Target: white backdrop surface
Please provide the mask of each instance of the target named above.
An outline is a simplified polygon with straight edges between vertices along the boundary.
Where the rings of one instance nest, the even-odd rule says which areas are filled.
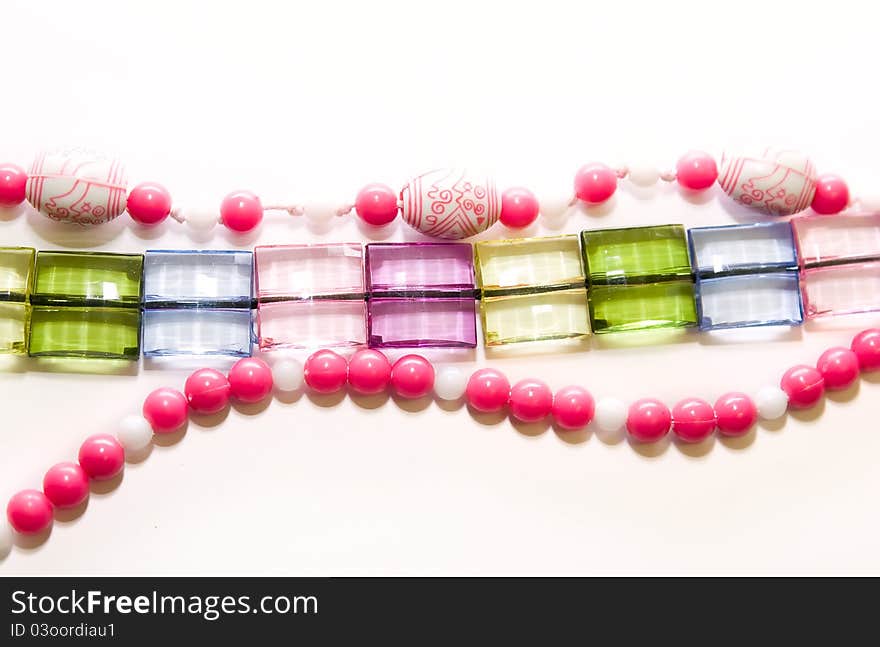
[[[876,17],[866,3],[838,2],[830,12],[798,3],[715,3],[391,2],[7,2],[2,6],[4,96],[0,113],[0,158],[26,166],[42,146],[81,145],[117,153],[127,161],[131,181],[163,181],[181,205],[216,205],[227,191],[249,187],[269,202],[343,204],[370,180],[400,186],[409,176],[438,166],[459,165],[491,169],[502,185],[532,186],[550,210],[568,199],[577,166],[595,159],[617,164],[644,160],[666,167],[689,148],[786,146],[806,151],[821,169],[843,173],[856,194],[880,190],[878,92],[865,63],[875,59]],[[46,543],[20,542],[0,565],[0,574],[291,574],[879,573],[879,377],[736,441],[715,441],[694,449],[671,442],[647,449],[590,431],[567,439],[547,427],[514,427],[507,419],[475,418],[462,406],[295,396],[254,408],[233,408],[216,426],[195,425],[126,469],[118,487],[94,492],[83,515],[56,524]],[[467,368],[489,363],[513,378],[541,377],[555,388],[580,382],[598,396],[659,397],[670,405],[687,395],[714,399],[727,390],[755,391],[795,363],[812,362],[828,346],[848,343],[854,332],[878,318],[843,318],[777,335],[692,335],[656,343],[599,342],[578,353],[546,348],[458,357]],[[138,410],[144,394],[160,385],[182,386],[187,368],[146,368],[111,375],[51,370],[31,361],[4,361],[0,379],[0,495],[38,485],[50,464],[75,457],[81,439]],[[220,230],[196,244],[176,222],[150,232],[137,231],[126,216],[98,230],[72,233],[28,210],[0,221],[2,244],[140,252],[148,248],[234,248],[266,243],[365,240],[354,219],[339,219],[323,234],[288,216],[270,214],[257,234],[240,241]],[[717,194],[695,204],[667,187],[647,197],[622,190],[607,214],[573,210],[555,230],[535,226],[528,234],[578,232],[583,228],[680,222],[690,226],[749,221],[751,216]],[[377,239],[416,240],[400,222]]]

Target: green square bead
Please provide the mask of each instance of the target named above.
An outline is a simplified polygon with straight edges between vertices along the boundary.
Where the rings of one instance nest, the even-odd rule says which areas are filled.
[[[59,307],[35,306],[32,312],[29,345],[29,354],[34,357],[55,357],[101,359],[124,359],[137,360],[140,352],[140,308],[87,308],[68,306]]]
[[[116,254],[92,252],[41,252],[36,255],[35,279],[32,300],[32,305],[48,305],[114,307],[139,306],[141,299],[143,256],[139,254]]]
[[[30,310],[29,300],[33,278],[35,250],[31,248],[19,247],[0,248],[0,353],[26,354],[29,328]]]
[[[34,285],[31,297],[32,308],[28,353],[36,357],[64,357],[81,358],[138,359],[140,349],[140,307],[143,259],[142,255],[59,252],[39,252],[36,257]]]
[[[582,231],[583,251],[587,277],[591,323],[593,332],[597,334],[649,329],[691,327],[697,324],[693,281],[684,227],[679,225]]]

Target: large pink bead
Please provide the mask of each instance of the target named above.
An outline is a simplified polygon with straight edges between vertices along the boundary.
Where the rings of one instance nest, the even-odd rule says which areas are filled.
[[[617,175],[615,171],[602,163],[594,162],[583,166],[577,171],[574,182],[575,193],[578,199],[589,204],[598,204],[606,201],[613,195],[617,187]]]
[[[735,202],[758,210],[768,215],[779,216],[792,215],[809,207],[813,199],[816,186],[816,170],[809,159],[797,152],[767,149],[759,156],[740,156],[722,155],[718,182],[722,188]]]
[[[500,220],[506,226],[512,228],[523,228],[532,224],[537,218],[539,211],[539,204],[537,198],[530,190],[520,187],[513,187],[502,192]]]
[[[672,420],[671,411],[659,400],[648,398],[638,400],[630,406],[626,422],[627,431],[637,441],[647,443],[659,441],[669,432]]]
[[[852,350],[841,347],[835,347],[824,351],[817,361],[817,369],[823,377],[825,389],[833,390],[846,389],[858,379],[859,373],[859,360],[856,354]]]
[[[67,461],[56,464],[48,470],[43,479],[43,491],[54,506],[60,508],[71,508],[80,504],[89,496],[89,481],[88,476],[84,469],[77,463]]]
[[[231,386],[227,377],[215,369],[205,368],[196,371],[187,378],[184,388],[185,397],[191,409],[197,413],[204,414],[212,414],[223,410],[228,404],[231,390]]]
[[[717,400],[714,407],[718,428],[721,434],[727,436],[740,436],[746,434],[753,425],[757,419],[757,407],[751,398],[745,394],[738,392],[732,392],[723,395]]]
[[[397,196],[393,189],[384,184],[374,183],[363,187],[356,196],[355,207],[356,214],[365,222],[373,226],[383,226],[393,221],[397,216],[399,209]]]
[[[50,527],[53,521],[53,505],[44,493],[34,489],[27,489],[14,494],[10,499],[7,506],[7,519],[15,531],[24,534],[35,534],[43,531]]]
[[[221,202],[220,215],[222,223],[231,230],[242,233],[251,231],[259,225],[263,217],[263,208],[259,197],[250,191],[237,191],[227,195]]]
[[[105,480],[113,478],[121,472],[124,466],[125,453],[123,447],[115,437],[109,434],[96,434],[87,438],[82,444],[79,451],[78,458],[80,464],[89,477],[95,480]]]
[[[509,408],[511,415],[517,420],[528,423],[541,421],[551,413],[553,404],[553,393],[547,384],[537,379],[526,379],[518,382],[510,389]]]
[[[348,365],[346,359],[333,351],[324,349],[317,351],[307,358],[304,367],[304,378],[307,385],[315,392],[325,394],[337,392],[346,385]]]
[[[273,379],[271,369],[267,363],[257,357],[249,357],[238,360],[229,371],[228,379],[230,386],[230,397],[244,403],[256,403],[267,397],[273,390]]]
[[[510,394],[510,384],[505,375],[496,369],[486,368],[475,371],[468,380],[465,394],[468,404],[474,409],[481,412],[494,412],[499,411],[509,402]]]
[[[61,222],[79,225],[95,225],[107,222],[117,217],[126,209],[127,191],[127,181],[124,166],[117,160],[82,148],[47,150],[36,157],[29,171],[25,195],[33,207],[49,218]]]
[[[148,182],[137,185],[130,191],[127,201],[127,210],[132,219],[140,224],[148,226],[157,224],[165,220],[170,213],[172,205],[171,195],[161,184]]]
[[[575,430],[583,428],[592,420],[595,410],[595,403],[591,394],[585,389],[579,386],[574,385],[564,387],[558,390],[553,398],[552,414],[557,426],[565,430]]]
[[[410,226],[428,236],[449,239],[460,239],[478,234],[493,225],[499,218],[501,207],[500,197],[492,178],[473,176],[462,170],[444,169],[429,172],[412,179],[401,191],[402,217]]]
[[[815,368],[807,365],[798,365],[786,371],[781,380],[781,388],[789,396],[789,408],[808,408],[816,404],[822,397],[824,393],[824,380],[821,373]]]
[[[369,395],[382,392],[387,388],[392,376],[392,365],[382,352],[366,349],[357,351],[348,362],[348,382],[354,392],[365,395]]]
[[[812,201],[811,207],[817,213],[825,215],[829,215],[838,213],[846,207],[849,201],[849,190],[847,185],[841,177],[833,174],[824,174],[818,177],[816,184],[815,194]]]
[[[407,399],[418,399],[428,394],[433,387],[435,376],[434,368],[427,359],[418,355],[411,354],[402,357],[395,362],[392,368],[390,381],[392,389],[398,396]]]
[[[681,186],[692,191],[697,191],[709,188],[718,179],[718,170],[715,160],[707,153],[700,151],[689,151],[678,160],[676,168],[676,179]]]
[[[677,403],[672,410],[672,431],[684,442],[699,442],[710,436],[716,426],[716,417],[713,407],[707,402],[698,398],[688,398]]]
[[[187,420],[187,408],[188,404],[186,396],[175,389],[167,387],[162,387],[153,391],[145,398],[142,409],[143,416],[157,434],[171,433],[181,428]]]
[[[0,207],[8,208],[15,207],[25,200],[26,192],[26,186],[28,177],[24,169],[14,164],[8,163],[4,163],[0,165]]]
[[[880,329],[873,328],[865,330],[856,335],[852,341],[851,348],[858,358],[859,366],[861,371],[871,371],[880,369]]]

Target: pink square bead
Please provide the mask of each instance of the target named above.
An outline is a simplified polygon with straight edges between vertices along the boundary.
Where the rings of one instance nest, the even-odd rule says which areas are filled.
[[[363,267],[363,247],[356,243],[274,246],[262,246],[255,248],[255,267],[257,302],[257,335],[261,351],[285,348],[309,348],[329,346],[353,346],[366,344],[365,316],[366,312]]]
[[[880,310],[880,214],[867,215],[803,216],[792,220],[798,246],[804,311],[808,319],[827,315],[846,314]]]

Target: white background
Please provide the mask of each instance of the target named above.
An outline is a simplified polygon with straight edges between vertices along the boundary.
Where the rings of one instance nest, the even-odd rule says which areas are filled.
[[[820,169],[842,173],[856,194],[879,188],[875,18],[864,3],[638,3],[318,2],[7,2],[2,8],[3,44],[0,158],[25,166],[43,146],[83,145],[120,154],[127,161],[131,181],[159,180],[181,205],[216,205],[230,189],[251,188],[267,201],[343,204],[367,181],[401,186],[409,176],[445,164],[489,168],[503,186],[530,185],[552,212],[569,197],[577,166],[595,159],[617,164],[645,160],[668,168],[686,149],[781,145],[807,151]],[[295,397],[254,408],[234,409],[214,427],[191,424],[185,434],[127,469],[117,488],[93,493],[83,515],[57,524],[45,544],[17,546],[0,567],[0,574],[575,574],[608,573],[878,573],[880,377],[737,442],[716,441],[692,450],[670,442],[649,450],[590,431],[567,441],[551,429],[526,427],[434,403]],[[813,362],[824,347],[847,343],[864,321],[843,318],[769,338],[693,335],[660,343],[620,339],[574,353],[538,347],[515,353],[465,356],[465,366],[489,363],[516,379],[535,375],[556,387],[581,382],[597,395],[658,396],[670,404],[687,395],[714,399],[726,390],[755,391],[795,363]],[[3,498],[24,487],[39,486],[45,468],[75,456],[81,439],[138,410],[144,394],[161,385],[181,386],[188,370],[138,370],[116,375],[77,373],[13,359],[0,374],[0,492]],[[212,240],[196,242],[174,221],[151,233],[138,232],[126,215],[101,229],[72,233],[28,210],[0,221],[3,244],[137,251],[157,247],[249,247],[256,243],[365,240],[353,219],[338,219],[331,231],[318,234],[286,215],[269,214],[258,235],[237,242],[218,228]],[[716,193],[704,204],[690,204],[670,186],[649,197],[621,191],[609,213],[571,212],[562,229],[681,222],[688,226],[746,221],[750,216]],[[389,240],[416,239],[401,226],[378,235]]]

